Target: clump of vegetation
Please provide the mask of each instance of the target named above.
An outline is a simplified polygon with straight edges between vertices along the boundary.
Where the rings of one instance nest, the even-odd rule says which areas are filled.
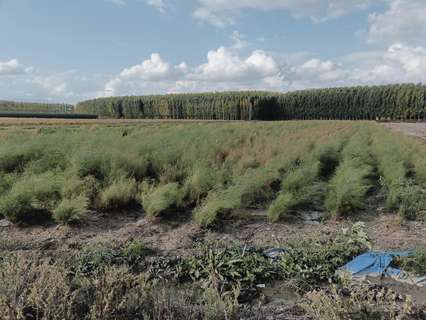
[[[86,216],[88,212],[88,200],[85,196],[81,196],[71,199],[63,199],[53,211],[52,215],[55,222],[63,224],[73,224],[80,223]]]
[[[329,289],[322,289],[313,291],[306,294],[302,307],[308,312],[308,314],[316,319],[323,320],[376,319],[415,319],[415,312],[413,308],[413,304],[409,297],[405,297],[401,300],[400,295],[392,290],[382,287],[374,287],[370,285],[361,283],[352,284],[346,283],[343,289],[334,285]]]
[[[322,210],[325,197],[327,190],[327,182],[334,172],[339,163],[339,155],[340,149],[344,141],[341,136],[337,141],[332,144],[321,144],[313,150],[312,155],[296,163],[294,167],[284,177],[281,184],[281,190],[278,196],[269,208],[268,213],[269,219],[275,222],[284,219],[292,218],[297,211],[313,209]]]
[[[386,206],[390,209],[397,210],[402,219],[414,220],[422,216],[422,212],[426,209],[426,194],[424,190],[415,179],[416,173],[414,170],[419,171],[419,168],[415,168],[413,164],[419,156],[414,156],[410,150],[411,146],[409,142],[403,139],[398,136],[392,135],[382,130],[377,131],[373,138],[373,150],[375,155],[378,160],[378,167],[381,178],[381,184],[387,195]]]
[[[80,253],[77,256],[73,267],[77,273],[85,275],[95,275],[103,271],[106,267],[116,265],[125,265],[132,268],[137,267],[137,265],[143,262],[145,258],[151,254],[153,250],[149,249],[143,242],[135,241],[128,242],[124,247],[120,248],[108,247],[99,245],[97,246],[91,246],[86,248]]]
[[[359,132],[351,138],[345,147],[342,152],[342,161],[330,183],[330,188],[325,203],[326,207],[331,214],[336,215],[347,214],[363,208],[366,195],[376,182],[375,163],[370,151],[370,134],[367,130],[366,132]]]
[[[183,199],[181,190],[178,183],[170,183],[165,185],[164,185],[157,188],[151,192],[146,194],[143,192],[141,197],[143,206],[148,216],[155,217],[162,215],[166,213],[170,210],[179,208],[181,204]]]
[[[204,280],[219,286],[231,286],[240,283],[244,286],[252,286],[258,283],[269,282],[280,277],[278,268],[272,261],[263,255],[262,251],[244,246],[235,245],[223,248],[216,248],[211,245],[203,244],[198,248],[199,253],[182,261],[183,270],[186,270],[184,276],[196,281]]]
[[[107,187],[101,191],[100,196],[99,207],[104,210],[108,211],[112,210],[123,209],[129,208],[131,205],[135,204],[137,197],[137,185],[135,179],[121,178],[114,181]]]
[[[399,267],[408,272],[418,276],[424,276],[426,273],[426,249],[422,248],[418,248],[413,256],[403,257],[398,259],[397,264]]]
[[[344,231],[332,238],[320,239],[322,238],[306,239],[300,239],[289,244],[286,252],[282,255],[279,263],[281,273],[285,279],[291,279],[296,282],[299,287],[304,288],[334,279],[336,270],[358,255],[368,250],[370,246],[370,242],[365,232],[365,227],[363,223],[357,223],[349,230]]]
[[[60,195],[61,177],[53,172],[49,172],[39,175],[26,175],[19,178],[13,185],[9,191],[5,193],[0,199],[0,212],[11,221],[21,223],[30,223],[42,221],[49,217],[49,211],[55,208],[60,199]]]

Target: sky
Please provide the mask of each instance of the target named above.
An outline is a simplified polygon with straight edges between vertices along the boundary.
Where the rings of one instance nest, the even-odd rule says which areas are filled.
[[[0,0],[0,100],[7,100],[74,103],[91,98],[110,96],[237,90],[266,90],[283,92],[302,89],[356,85],[374,85],[405,82],[418,83],[426,81],[426,0]]]

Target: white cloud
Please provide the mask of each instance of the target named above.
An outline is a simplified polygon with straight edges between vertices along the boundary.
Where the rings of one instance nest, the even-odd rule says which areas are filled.
[[[152,6],[158,10],[159,12],[164,13],[165,11],[165,4],[163,0],[147,0],[146,3],[151,6]]]
[[[105,86],[104,91],[99,93],[100,96],[110,96],[120,94],[137,94],[138,90],[145,92],[147,87],[152,88],[156,92],[170,86],[173,83],[188,73],[188,65],[184,62],[172,67],[168,62],[165,62],[159,53],[153,53],[150,58],[141,63],[122,70],[119,75],[109,80]]]
[[[0,61],[0,76],[11,75],[15,75],[28,73],[32,71],[34,69],[31,67],[26,67],[21,64],[17,59],[11,59],[13,60],[6,61],[4,62]]]
[[[151,55],[150,59],[143,61],[141,64],[130,67],[123,70],[120,75],[123,78],[133,78],[138,77],[145,80],[160,80],[165,78],[169,75],[171,68],[169,64],[163,61],[159,53],[155,53]]]
[[[238,31],[236,29],[229,37],[233,43],[232,48],[236,50],[239,50],[247,47],[251,44],[246,40],[246,36]]]
[[[119,7],[123,7],[127,5],[127,1],[125,0],[103,0],[106,2],[111,3]]]
[[[163,13],[165,12],[165,4],[164,0],[144,0],[144,2],[148,5],[153,7],[160,12]],[[128,0],[104,0],[104,1],[115,5],[119,7],[124,7],[128,5]]]
[[[358,85],[369,85],[412,82],[413,83],[426,82],[426,48],[421,46],[414,47],[401,44],[395,44],[390,46],[384,51],[371,51],[355,53],[333,60],[327,60],[311,59],[299,65],[293,66],[287,76],[289,83],[289,89],[299,89],[315,87],[328,87]]]
[[[355,11],[364,10],[374,1],[370,0],[240,0],[236,1],[222,0],[199,0],[199,6],[193,13],[194,17],[199,20],[208,22],[216,26],[221,27],[234,23],[236,18],[243,9],[248,9],[268,11],[273,10],[284,10],[289,11],[294,17],[308,17],[315,21],[321,21],[342,16]]]
[[[363,66],[361,60],[354,65],[352,73],[352,79],[356,82],[378,83],[401,82],[426,82],[426,48],[421,46],[415,47],[399,44],[394,44],[387,49],[380,57],[372,58],[368,64]]]
[[[206,62],[197,66],[189,67],[184,63],[174,66],[164,61],[159,54],[153,54],[150,58],[139,65],[124,69],[118,76],[111,79],[104,88],[103,96],[132,94],[136,95],[158,93],[183,92],[189,92],[254,89],[259,90],[276,90],[283,91],[318,87],[329,87],[359,85],[367,85],[409,82],[426,82],[426,48],[421,46],[414,47],[401,44],[395,44],[382,51],[368,51],[355,53],[333,59],[319,59],[315,57],[305,58],[301,54],[298,59],[287,58],[279,59],[262,50],[256,50],[244,58],[235,50],[231,48],[221,47],[208,53]]]
[[[125,69],[117,76],[111,79],[106,85],[104,91],[101,95],[105,96],[129,94],[138,94],[171,92],[216,90],[247,89],[257,87],[267,88],[276,87],[280,80],[280,70],[276,61],[266,52],[259,50],[253,51],[247,58],[242,58],[232,49],[221,47],[207,54],[207,62],[191,68],[184,62],[174,66],[164,61],[158,53],[152,54],[150,58],[137,65]]]
[[[413,45],[422,45],[426,44],[426,39],[424,35],[426,32],[426,4],[424,0],[391,0],[389,7],[384,13],[374,13],[369,16],[369,29],[367,35],[367,41],[370,43],[383,43],[390,44],[398,42],[404,42]]]
[[[323,61],[319,59],[311,59],[299,66],[294,67],[292,70],[300,79],[312,81],[324,81],[328,82],[336,81],[340,81],[346,78],[347,74],[345,70],[343,70],[341,65],[337,63],[330,60]]]
[[[192,77],[205,80],[214,80],[218,81],[225,80],[243,80],[258,79],[276,74],[279,70],[274,59],[263,51],[254,51],[247,59],[242,59],[230,50],[224,47],[221,47],[215,51],[210,51],[207,56],[208,62],[196,68],[196,70]]]

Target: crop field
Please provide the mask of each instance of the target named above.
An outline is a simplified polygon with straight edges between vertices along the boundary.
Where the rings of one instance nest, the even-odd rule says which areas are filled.
[[[426,274],[426,236],[426,150],[424,141],[389,129],[377,123],[359,121],[221,122],[190,122],[129,121],[120,126],[112,120],[53,121],[33,120],[36,122],[8,122],[0,127],[0,240],[0,313],[9,319],[268,319],[351,319],[354,315],[366,319],[370,317],[420,319],[424,314],[424,292],[413,298],[401,295],[391,287],[354,283],[336,276],[337,269],[359,254],[372,248],[397,250],[417,249],[415,257],[397,262],[406,270],[421,275]],[[286,248],[283,254],[274,259],[264,256],[263,249]],[[342,299],[342,292],[349,292],[350,298]],[[283,288],[296,297],[293,302]],[[274,287],[274,293],[262,289]]]

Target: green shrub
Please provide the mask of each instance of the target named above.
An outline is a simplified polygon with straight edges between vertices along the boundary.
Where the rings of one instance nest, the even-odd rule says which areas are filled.
[[[69,199],[72,199],[81,196],[85,197],[89,199],[89,203],[92,204],[97,196],[101,189],[101,183],[93,176],[89,176],[82,178],[72,175],[74,176],[66,177],[66,183],[63,184],[61,191],[62,197]]]
[[[170,210],[176,209],[180,207],[182,203],[183,194],[177,183],[170,183],[165,185],[157,187],[152,193],[146,194],[142,194],[142,203],[145,210],[148,216],[155,217],[159,216],[166,213]]]
[[[89,176],[94,176],[97,180],[104,181],[106,180],[108,176],[111,169],[110,167],[111,165],[110,160],[106,154],[101,150],[96,150],[88,151],[82,150],[77,154],[73,158],[75,169],[79,177],[83,178]]]
[[[138,181],[142,181],[146,175],[149,168],[149,162],[146,156],[139,155],[135,153],[136,150],[131,150],[134,152],[119,153],[114,153],[112,157],[111,164],[111,171],[109,175],[113,179],[117,179],[121,177],[129,177],[134,178]]]
[[[190,202],[194,202],[199,203],[201,199],[206,196],[210,190],[214,188],[217,182],[215,177],[220,173],[220,169],[218,167],[216,170],[206,167],[200,167],[195,169],[191,176],[188,179],[185,185],[186,192],[186,196]]]
[[[112,210],[123,209],[127,208],[135,203],[137,198],[137,185],[135,179],[124,178],[120,178],[112,183],[112,184],[100,192],[100,200],[99,207],[104,210]]]
[[[425,191],[412,180],[406,179],[400,179],[388,186],[383,182],[383,188],[387,191],[388,195],[387,199],[387,203],[391,208],[398,209],[398,213],[401,219],[411,220],[415,220],[418,218],[424,218],[424,214],[426,209],[426,195]]]
[[[214,225],[220,218],[224,218],[226,216],[230,217],[231,213],[232,213],[239,207],[240,203],[239,196],[235,196],[235,192],[230,192],[230,190],[227,190],[215,193],[214,193],[207,197],[205,203],[203,204],[195,210],[194,217],[195,221],[204,227],[210,227]],[[234,189],[235,191],[239,191],[238,189]]]
[[[0,199],[0,212],[10,220],[14,222],[31,223],[46,219],[50,216],[50,212],[54,209],[61,198],[60,189],[63,182],[59,176],[52,172],[48,172],[41,175],[30,175],[24,176],[15,182],[9,192],[5,193]]]
[[[278,222],[279,220],[289,218],[291,215],[291,210],[295,209],[299,203],[299,200],[295,194],[288,192],[284,192],[286,193],[281,193],[278,197],[268,209],[268,216],[270,220],[274,222]]]
[[[53,210],[53,218],[57,223],[66,224],[75,224],[80,222],[84,219],[87,214],[88,200],[85,196],[81,196],[71,199],[64,199],[59,203],[58,207]]]

